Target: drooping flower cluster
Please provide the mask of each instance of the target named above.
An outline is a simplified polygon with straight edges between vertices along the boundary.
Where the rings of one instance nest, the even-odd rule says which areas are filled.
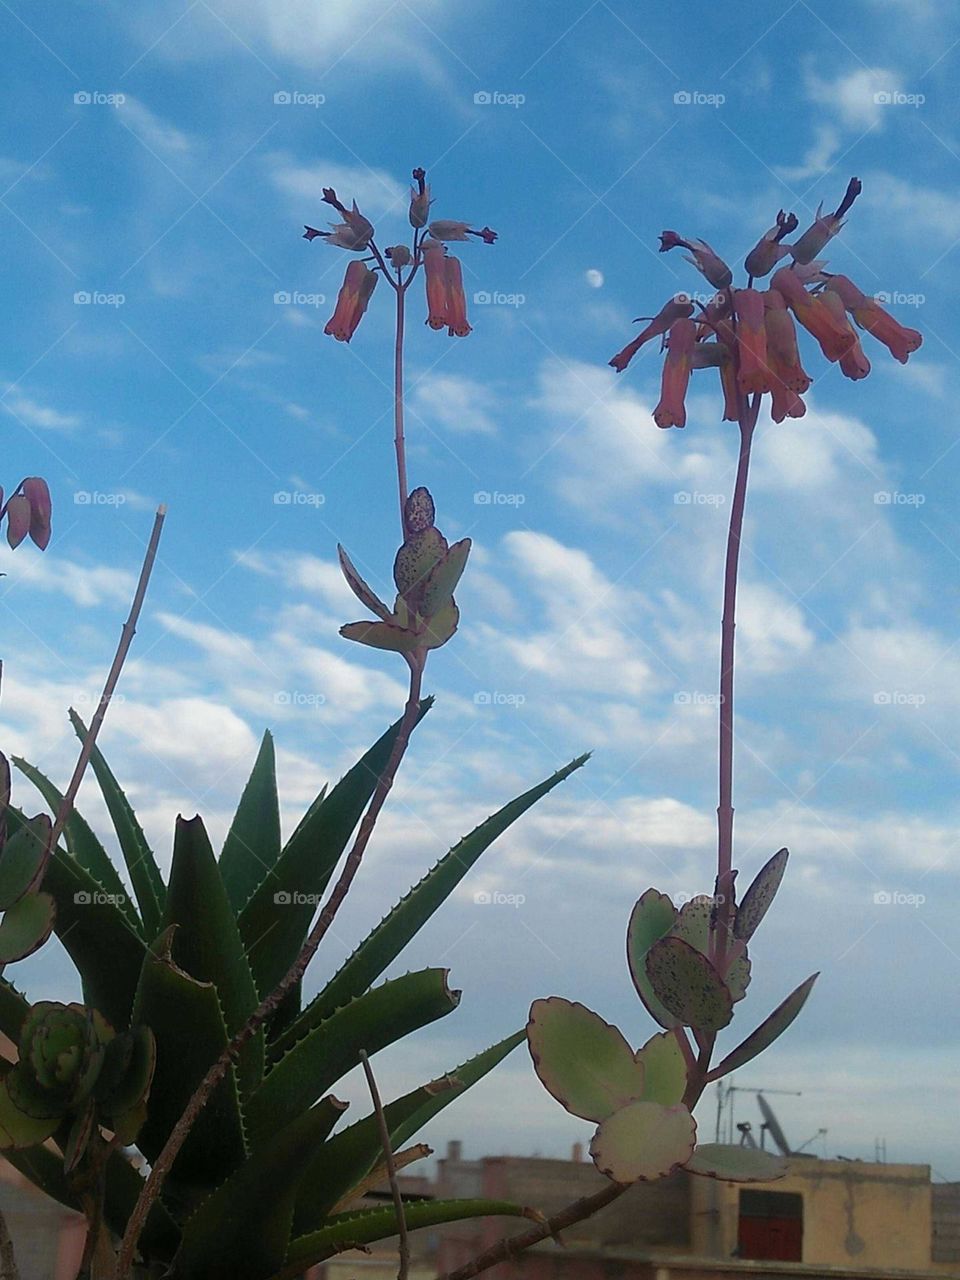
[[[11,548],[16,548],[28,536],[41,551],[47,547],[51,534],[51,498],[46,481],[39,477],[28,477],[22,481],[4,505],[3,491],[0,487],[0,521],[7,518],[7,539]]]
[[[683,238],[672,230],[661,233],[661,253],[681,246],[689,251],[687,256],[717,292],[696,317],[694,303],[682,293],[667,301],[642,332],[608,363],[621,373],[644,344],[659,336],[666,351],[660,398],[653,417],[660,428],[686,425],[685,398],[692,370],[709,367],[718,368],[724,397],[724,420],[741,421],[749,398],[771,394],[771,416],[775,422],[802,417],[807,410],[802,397],[813,381],[801,366],[794,320],[813,335],[827,360],[838,364],[843,375],[855,380],[866,377],[871,367],[858,338],[858,327],[883,343],[901,364],[921,346],[922,334],[899,323],[844,275],[829,273],[817,255],[841,229],[845,215],[861,191],[861,182],[853,177],[835,213],[823,215],[821,205],[812,224],[793,245],[783,242],[799,225],[795,214],[778,213],[776,223],[746,256],[747,287],[735,288],[731,269],[704,240]],[[753,280],[773,273],[767,290],[754,289]]]
[[[334,229],[325,232],[306,225],[304,239],[323,238],[328,245],[370,255],[348,265],[332,316],[323,331],[339,341],[351,341],[382,274],[397,291],[404,292],[422,266],[426,285],[427,325],[436,330],[447,328],[449,336],[463,337],[470,333],[460,261],[447,252],[446,242],[466,241],[473,237],[493,245],[498,233],[485,226],[478,231],[465,222],[450,220],[429,220],[432,199],[423,168],[413,169],[414,184],[410,191],[409,222],[413,229],[413,245],[397,244],[380,251],[375,242],[373,224],[360,213],[355,200],[349,210],[329,187],[323,190],[323,200],[339,212],[342,222],[328,224]]]

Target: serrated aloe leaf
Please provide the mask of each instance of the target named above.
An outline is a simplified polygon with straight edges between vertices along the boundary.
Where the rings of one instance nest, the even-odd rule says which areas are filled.
[[[47,849],[51,828],[49,819],[44,814],[33,819],[7,840],[0,850],[0,909],[5,910],[29,892],[38,888],[42,880],[48,860]]]
[[[460,994],[448,988],[446,969],[427,969],[386,982],[343,1007],[298,1042],[270,1071],[245,1108],[251,1142],[255,1147],[309,1106],[359,1062],[359,1050],[372,1054],[456,1009]]]
[[[266,730],[250,776],[242,795],[219,859],[219,869],[232,908],[236,912],[244,906],[268,872],[277,862],[281,849],[281,828],[276,776],[274,740],[270,732]]]
[[[670,1030],[680,1025],[680,1021],[666,1009],[654,993],[646,972],[645,961],[650,948],[674,927],[678,913],[669,897],[651,888],[644,893],[635,905],[630,918],[627,933],[627,956],[629,969],[637,992],[651,1016],[663,1027]]]
[[[673,933],[707,956],[709,955],[710,937],[710,919],[713,909],[713,898],[701,896],[690,900],[681,907]],[[750,981],[751,963],[744,952],[732,959],[724,979],[735,1003],[743,998]]]
[[[272,867],[239,915],[239,927],[258,991],[265,994],[272,990],[286,973],[299,952],[316,911],[316,901],[322,893],[376,787],[379,777],[388,762],[401,721],[397,721],[362,757],[297,828],[285,846],[276,865]],[[418,724],[433,702],[426,698],[419,709]]]
[[[420,646],[420,638],[412,631],[392,623],[379,621],[375,622],[363,621],[342,625],[338,632],[343,638],[385,651],[410,654]]]
[[[19,1040],[23,1024],[31,1008],[30,1002],[6,978],[0,978],[0,1031],[16,1044]]]
[[[731,993],[707,958],[680,937],[668,936],[655,943],[645,957],[646,972],[655,996],[671,1014],[683,1024],[704,1032],[718,1031],[730,1023],[733,1015]]]
[[[799,986],[736,1048],[709,1073],[707,1081],[713,1081],[730,1072],[738,1069],[757,1056],[773,1043],[790,1025],[802,1009],[819,974],[815,973]]]
[[[102,844],[79,812],[74,807],[64,826],[63,837],[68,854],[102,886],[103,890],[112,895],[116,905],[136,932],[141,932],[141,922],[128,893],[114,865]],[[56,816],[63,799],[62,793],[41,771],[22,758],[14,756],[13,763],[40,792],[52,812]]]
[[[306,1269],[342,1251],[396,1235],[398,1226],[393,1205],[389,1207],[336,1215],[331,1218],[329,1226],[291,1240],[284,1269],[278,1273],[277,1280],[297,1277]],[[404,1206],[404,1215],[408,1229],[413,1230],[481,1216],[495,1216],[534,1217],[530,1210],[506,1200],[429,1200],[409,1203]]]
[[[465,538],[451,546],[441,560],[430,572],[424,585],[422,600],[418,610],[424,618],[430,618],[449,603],[464,571],[471,547],[471,539]]]
[[[281,1267],[287,1250],[297,1190],[307,1158],[326,1137],[346,1106],[332,1096],[298,1117],[250,1157],[207,1198],[185,1224],[182,1245],[175,1262],[175,1275],[183,1280],[269,1280]]]
[[[138,905],[145,938],[154,938],[159,930],[166,890],[155,858],[133,809],[99,748],[95,746],[89,760],[109,812]],[[87,737],[87,727],[72,708],[69,713],[72,726],[81,742]]]
[[[782,848],[771,857],[758,874],[746,892],[738,907],[734,923],[734,936],[744,941],[749,941],[762,920],[777,893],[785,871],[789,855],[787,848]]]
[[[390,612],[387,606],[373,591],[357,571],[344,548],[338,544],[338,555],[341,569],[348,584],[355,595],[362,603],[383,620],[388,620]]]
[[[176,925],[171,952],[174,963],[197,981],[214,984],[228,1035],[236,1035],[260,1002],[236,920],[202,820],[178,817],[163,924],[165,931]],[[262,1030],[245,1044],[238,1061],[238,1081],[243,1098],[253,1091],[262,1080],[264,1057]]]
[[[687,1068],[683,1052],[673,1032],[660,1032],[650,1038],[635,1055],[644,1072],[643,1099],[667,1106],[675,1105],[682,1100],[687,1086]]]
[[[685,1167],[690,1173],[732,1182],[766,1182],[785,1176],[789,1168],[787,1160],[764,1151],[738,1145],[716,1144],[705,1144],[697,1147]]]
[[[115,1028],[128,1026],[137,980],[147,947],[101,884],[58,846],[49,862],[44,880],[44,890],[52,896],[56,904],[55,931],[81,976],[85,1003],[100,1010]],[[12,807],[8,811],[11,834],[20,830],[26,821],[22,813]]]
[[[328,1140],[320,1149],[304,1175],[297,1201],[294,1230],[298,1235],[321,1227],[334,1205],[362,1181],[382,1157],[382,1147],[377,1116],[373,1112]],[[383,1109],[393,1149],[400,1148],[437,1114],[495,1067],[525,1039],[525,1032],[520,1031],[496,1044],[446,1074],[390,1103]]]
[[[271,1054],[282,1051],[338,1008],[365,991],[377,980],[446,899],[492,842],[540,799],[589,759],[585,754],[503,807],[452,848],[373,930],[295,1022],[271,1047]]]
[[[54,928],[56,910],[53,898],[44,892],[30,894],[21,898],[4,912],[0,927],[0,966],[23,959],[37,951],[48,939]]]
[[[175,965],[170,954],[171,937],[165,932],[144,962],[134,1005],[135,1023],[151,1027],[157,1041],[157,1060],[148,1118],[138,1137],[138,1145],[149,1160],[154,1161],[201,1079],[229,1042],[215,986],[196,980]],[[235,1071],[231,1068],[199,1116],[175,1162],[170,1178],[191,1188],[213,1187],[246,1158],[243,1128]]]
[[[56,1131],[62,1119],[62,1113],[49,1117],[34,1117],[26,1114],[15,1105],[7,1088],[7,1077],[0,1081],[0,1149],[17,1148],[28,1148],[39,1144],[50,1138]]]
[[[548,1091],[571,1113],[585,1119],[601,1121],[630,1102],[644,1097],[644,1071],[621,1032],[585,1006],[557,997],[535,1001],[531,1007],[527,1030],[528,1045],[537,1075]]]
[[[645,1101],[634,1101],[606,1118],[599,1126],[590,1144],[590,1153],[599,1171],[616,1182],[653,1181],[669,1175],[688,1161],[694,1150],[696,1131],[695,1121],[686,1107],[679,1105],[668,1107]]]

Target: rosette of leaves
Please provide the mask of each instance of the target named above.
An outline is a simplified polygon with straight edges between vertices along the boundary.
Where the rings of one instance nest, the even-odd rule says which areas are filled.
[[[392,612],[358,573],[343,548],[338,547],[341,566],[346,579],[357,598],[379,617],[380,621],[350,623],[340,628],[340,634],[346,638],[372,647],[412,655],[443,646],[456,632],[460,614],[452,595],[463,573],[472,542],[467,538],[450,545],[435,524],[435,504],[427,488],[419,487],[411,492],[404,506],[405,539],[396,556],[393,570],[397,594]]]
[[[495,839],[585,761],[583,756],[508,803],[454,845],[373,929],[312,1000],[297,990],[244,1048],[201,1114],[175,1161],[141,1239],[142,1260],[181,1280],[286,1280],[343,1250],[398,1234],[394,1207],[356,1209],[364,1188],[386,1178],[378,1119],[372,1112],[346,1124],[333,1088],[357,1063],[455,1010],[461,998],[440,966],[383,976]],[[222,849],[216,856],[200,818],[177,820],[171,869],[166,881],[132,808],[98,748],[90,758],[127,868],[131,893],[96,835],[77,811],[65,823],[64,846],[54,849],[44,884],[57,902],[56,932],[80,973],[85,1003],[100,1010],[118,1032],[148,1025],[156,1038],[156,1069],[136,1147],[148,1163],[155,1161],[201,1078],[300,953],[314,913],[374,792],[399,732],[398,720],[333,787],[322,790],[287,840],[281,838],[273,739],[266,734]],[[523,1041],[522,1030],[385,1105],[386,1123],[399,1166],[411,1137]],[[105,1160],[103,1217],[112,1233],[122,1234],[143,1184],[140,1175],[119,1151]],[[410,1229],[484,1214],[522,1215],[524,1207],[494,1199],[419,1201],[405,1208]],[[50,1194],[78,1208],[60,1156],[43,1145],[4,1152],[23,1173]],[[8,983],[0,982],[0,1029],[18,1041],[31,1015],[28,1002]],[[25,760],[14,760],[56,812],[61,796],[54,784]],[[76,1057],[97,1050],[77,1026]],[[62,1154],[67,1139],[63,1125],[52,1134]],[[23,816],[11,809],[11,827],[23,827]],[[85,735],[85,725],[71,712],[77,736]]]
[[[150,1029],[140,1026],[118,1034],[97,1011],[80,1005],[46,1001],[37,1003],[27,1013],[20,1032],[17,1061],[0,1080],[0,1148],[28,1148],[57,1135],[64,1154],[64,1171],[70,1175],[80,1164],[97,1129],[106,1129],[125,1145],[133,1142],[146,1117],[146,1105],[155,1066],[155,1040]]]
[[[0,910],[3,914],[0,924],[0,973],[6,964],[25,958],[40,948],[50,936],[54,926],[55,906],[53,898],[47,893],[39,891],[50,856],[51,822],[45,814],[28,820],[8,838],[8,818],[11,784],[9,762],[0,752]]]
[[[691,1111],[703,1086],[749,1062],[779,1037],[798,1015],[818,975],[810,977],[714,1068],[704,1071],[689,1042],[688,1029],[701,1055],[710,1056],[716,1034],[731,1023],[734,1005],[744,998],[751,973],[746,947],[770,905],[782,879],[789,853],[782,848],[761,870],[733,915],[732,937],[721,973],[711,956],[711,934],[716,916],[713,898],[697,897],[677,909],[668,896],[650,888],[634,906],[627,932],[627,958],[634,985],[649,1013],[664,1028],[634,1052],[620,1031],[584,1006],[558,997],[533,1002],[527,1029],[528,1046],[540,1081],[567,1110],[598,1125],[589,1150],[599,1170],[618,1183],[661,1179],[682,1167],[690,1173],[733,1181],[768,1181],[786,1174],[786,1161],[755,1149],[711,1143],[698,1145],[696,1122]]]

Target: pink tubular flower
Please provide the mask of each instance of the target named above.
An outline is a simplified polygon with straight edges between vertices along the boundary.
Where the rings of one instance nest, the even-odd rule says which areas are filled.
[[[480,230],[471,229],[468,223],[450,220],[439,220],[431,223],[429,227],[429,232],[435,239],[443,241],[465,241],[471,236],[478,237],[488,244],[493,244],[498,237],[498,233],[485,226]]]
[[[790,247],[782,244],[782,239],[796,229],[798,221],[794,213],[786,214],[781,209],[778,213],[776,224],[761,239],[747,256],[744,266],[749,275],[753,277],[762,277],[767,275],[780,260],[790,252]]]
[[[409,210],[409,220],[411,225],[418,229],[424,227],[427,223],[431,203],[430,188],[425,182],[425,169],[417,168],[412,171],[412,176],[417,184],[416,188],[411,188],[411,198]]]
[[[361,261],[353,261],[348,264],[343,283],[339,292],[334,313],[324,328],[324,333],[333,336],[336,340],[349,342],[366,310],[370,298],[377,284],[378,276]]]
[[[684,400],[689,381],[696,338],[696,327],[691,318],[681,318],[674,322],[669,331],[667,342],[667,354],[662,374],[661,397],[653,416],[658,427],[665,428],[673,426],[684,427],[686,420]]]
[[[49,542],[51,534],[51,520],[52,504],[48,486],[45,480],[39,477],[29,477],[22,482],[21,491],[30,504],[30,512],[29,535],[31,539],[40,550],[44,550]]]
[[[447,255],[444,247],[438,240],[424,240],[422,248],[428,310],[427,324],[432,328],[438,330],[449,325],[449,302],[445,261]]]
[[[463,285],[461,264],[458,259],[448,256],[443,261],[445,286],[447,299],[448,335],[462,337],[466,336],[472,331],[466,315],[466,302]]]
[[[694,239],[690,240],[680,237],[676,232],[667,230],[660,234],[660,252],[666,252],[677,247],[683,247],[690,250],[686,260],[696,267],[717,290],[729,288],[733,279],[731,270],[705,241]]]
[[[837,321],[848,329],[853,339],[851,345],[841,357],[839,363],[842,374],[853,380],[858,380],[867,376],[871,368],[870,362],[864,353],[855,331],[847,318],[845,307],[838,293],[825,288],[818,296]]]
[[[734,309],[737,322],[736,331],[739,369],[738,374],[739,385],[745,394],[769,392],[772,388],[770,372],[767,366],[766,335],[764,324],[764,302],[762,293],[753,289],[735,290],[734,297]]]
[[[812,380],[801,366],[794,323],[782,295],[772,288],[763,294],[765,310],[764,318],[768,363],[774,378],[774,393],[777,382],[796,393],[802,394],[807,391]]]
[[[862,185],[859,179],[851,178],[843,199],[834,213],[822,217],[822,202],[818,207],[814,223],[804,233],[791,249],[795,263],[806,264],[813,260],[831,238],[838,234],[843,225],[843,218],[862,190]]]
[[[633,357],[646,342],[665,333],[676,320],[692,316],[694,308],[692,303],[671,298],[661,309],[641,333],[609,361],[610,366],[621,372],[625,370]]]
[[[916,330],[902,326],[874,299],[863,294],[855,284],[844,275],[828,275],[825,293],[830,292],[836,293],[859,326],[885,345],[899,362],[905,364],[910,354],[922,345],[922,335]]]
[[[780,293],[798,321],[816,338],[826,358],[832,362],[837,362],[855,340],[853,334],[839,323],[818,297],[807,292],[799,278],[790,267],[783,267],[774,274],[771,281],[772,288]]]

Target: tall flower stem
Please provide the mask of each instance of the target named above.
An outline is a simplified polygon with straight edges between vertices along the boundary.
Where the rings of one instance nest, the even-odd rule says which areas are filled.
[[[721,634],[719,740],[718,867],[716,890],[719,899],[714,944],[716,964],[722,973],[733,906],[733,821],[734,685],[736,610],[739,565],[751,449],[759,408],[759,396],[753,402],[743,401],[740,417],[740,449],[726,546]]]
[[[405,286],[395,287],[396,298],[396,325],[394,371],[394,400],[395,448],[401,520],[404,537],[406,533],[404,513],[408,494],[405,451],[404,420],[403,348],[405,320]]]

